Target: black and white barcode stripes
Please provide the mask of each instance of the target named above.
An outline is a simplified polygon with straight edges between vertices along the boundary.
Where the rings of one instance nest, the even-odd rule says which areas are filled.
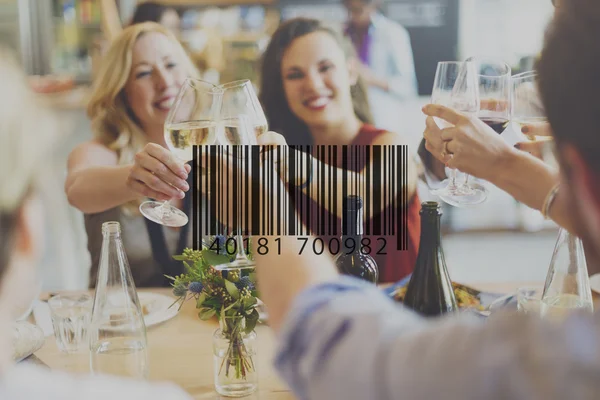
[[[296,236],[312,234],[319,236],[340,236],[346,233],[341,231],[337,218],[342,216],[342,201],[349,193],[363,197],[364,207],[364,234],[368,236],[394,236],[397,250],[406,250],[408,246],[407,222],[408,180],[408,147],[400,145],[380,146],[362,146],[194,146],[192,197],[193,208],[191,218],[194,246],[199,249],[204,235],[222,234],[222,226],[230,227],[229,232],[240,226],[244,235],[261,236]],[[283,185],[277,181],[280,177],[288,184]]]

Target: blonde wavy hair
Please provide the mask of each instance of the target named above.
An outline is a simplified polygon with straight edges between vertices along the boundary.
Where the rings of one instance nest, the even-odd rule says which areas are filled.
[[[139,122],[128,104],[124,89],[131,74],[133,48],[136,42],[142,35],[153,32],[160,33],[167,37],[180,55],[184,68],[188,70],[188,77],[199,78],[199,72],[176,37],[168,30],[159,24],[152,22],[145,22],[127,27],[114,39],[102,60],[98,73],[94,81],[93,91],[88,106],[87,112],[92,124],[92,129],[96,139],[117,153],[120,166],[132,162],[134,155],[143,148],[148,141]]]

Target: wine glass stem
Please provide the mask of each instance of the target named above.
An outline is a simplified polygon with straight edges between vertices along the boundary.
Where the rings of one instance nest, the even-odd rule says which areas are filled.
[[[168,216],[171,214],[171,209],[170,200],[166,200],[168,201],[164,201],[163,203],[159,208],[162,213],[162,215],[163,217]]]
[[[245,260],[247,259],[244,246],[243,239],[241,232],[241,229],[239,229],[237,234],[236,236],[237,246],[237,251],[236,260]]]
[[[456,169],[451,169],[450,174],[450,183],[449,187],[452,188],[456,188],[456,182],[457,174]]]

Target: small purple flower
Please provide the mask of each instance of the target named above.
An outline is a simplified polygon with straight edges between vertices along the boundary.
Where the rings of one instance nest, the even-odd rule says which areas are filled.
[[[204,288],[201,282],[193,282],[189,284],[188,290],[192,293],[198,294],[202,292]]]
[[[185,296],[187,292],[187,291],[184,285],[180,284],[179,284],[173,288],[173,292],[174,296],[179,297]]]
[[[235,284],[239,291],[245,288],[248,288],[248,290],[254,290],[255,286],[254,285],[248,276],[244,276],[239,279],[239,281]]]

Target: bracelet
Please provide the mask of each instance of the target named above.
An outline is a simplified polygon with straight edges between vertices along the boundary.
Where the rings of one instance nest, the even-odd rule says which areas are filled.
[[[552,188],[547,195],[544,202],[542,207],[541,212],[544,218],[547,219],[549,218],[548,214],[549,214],[550,207],[551,207],[555,199],[559,189],[560,185],[560,183],[556,183]]]

